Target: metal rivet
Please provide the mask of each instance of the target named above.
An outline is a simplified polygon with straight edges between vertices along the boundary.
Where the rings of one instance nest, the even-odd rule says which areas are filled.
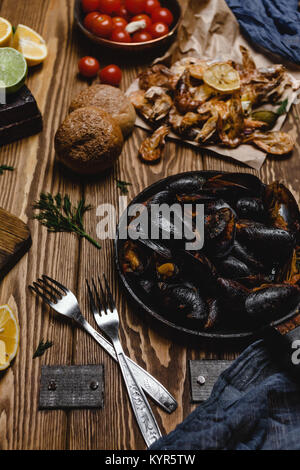
[[[55,391],[57,389],[57,385],[56,385],[55,381],[51,380],[49,383],[48,388],[48,390],[53,391]]]
[[[96,381],[92,381],[90,384],[90,389],[93,390],[97,390],[99,385],[100,384]]]
[[[205,377],[201,375],[197,377],[197,383],[200,385],[204,385],[206,381]]]

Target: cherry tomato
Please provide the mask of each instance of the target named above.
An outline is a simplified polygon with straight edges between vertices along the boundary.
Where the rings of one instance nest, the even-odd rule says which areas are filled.
[[[145,10],[144,11],[149,14],[152,14],[153,10],[161,7],[160,2],[157,0],[146,0]]]
[[[100,11],[105,14],[110,15],[115,14],[119,14],[119,13],[121,6],[121,0],[99,0],[100,6]]]
[[[92,31],[93,27],[94,20],[100,15],[99,12],[91,12],[86,15],[83,22],[86,29]]]
[[[96,35],[104,38],[108,38],[110,36],[113,29],[113,25],[111,17],[107,15],[103,14],[99,14],[99,15],[94,21],[92,26],[92,30]]]
[[[173,15],[169,9],[165,8],[157,8],[155,9],[154,9],[151,16],[152,16],[152,19],[153,23],[162,22],[168,25],[169,27],[172,23],[174,18],[173,19]]]
[[[121,5],[120,11],[119,12],[119,16],[122,17],[128,22],[130,21],[130,15],[128,11],[125,6],[126,5]]]
[[[114,28],[118,27],[124,29],[128,23],[125,18],[117,16],[112,18],[113,28]]]
[[[129,13],[133,14],[131,15],[136,15],[144,12],[145,10],[146,0],[125,0],[125,6]]]
[[[122,72],[120,68],[117,65],[111,64],[102,69],[99,74],[100,79],[102,83],[107,84],[114,86],[118,86],[120,83],[122,76]]]
[[[140,30],[142,31],[138,31],[135,33],[134,34],[132,38],[133,42],[144,42],[152,40],[152,37],[150,33],[144,30]]]
[[[81,75],[88,78],[96,76],[100,68],[100,64],[99,64],[98,60],[92,57],[87,56],[82,58],[81,58],[78,64],[79,71]]]
[[[117,42],[132,42],[130,34],[124,29],[119,27],[113,29],[110,40]]]
[[[87,13],[99,10],[100,8],[100,4],[99,0],[82,0],[81,2],[84,12]]]
[[[150,26],[152,25],[152,21],[150,17],[148,15],[144,14],[141,14],[134,16],[131,21],[137,21],[144,20],[146,24],[146,28],[145,26],[144,31],[149,31]]]
[[[158,23],[154,23],[150,28],[149,31],[153,38],[158,38],[168,34],[169,30],[168,26],[164,23],[160,22],[156,22]]]

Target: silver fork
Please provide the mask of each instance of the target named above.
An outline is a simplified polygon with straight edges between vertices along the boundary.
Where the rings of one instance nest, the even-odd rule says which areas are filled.
[[[89,333],[98,344],[109,353],[112,358],[117,362],[117,356],[111,343],[94,329],[86,320],[82,314],[76,297],[70,290],[58,282],[45,275],[40,279],[28,288],[33,291],[40,297],[53,309],[58,313],[74,320],[88,333]],[[157,381],[154,377],[129,358],[128,359],[131,369],[139,384],[148,395],[160,406],[170,414],[177,408],[177,402],[161,383]]]
[[[162,436],[150,406],[146,398],[144,393],[131,369],[119,339],[119,315],[110,289],[105,275],[103,274],[106,290],[106,295],[101,283],[99,275],[98,280],[101,293],[101,300],[93,278],[92,281],[96,302],[93,295],[87,280],[87,285],[91,304],[96,322],[104,334],[111,339],[117,356],[120,367],[127,390],[131,405],[141,432],[148,447]]]

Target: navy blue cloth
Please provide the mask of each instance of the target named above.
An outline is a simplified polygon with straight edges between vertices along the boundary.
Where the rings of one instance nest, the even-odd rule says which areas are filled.
[[[298,10],[298,0],[226,0],[228,5],[236,16],[243,31],[253,42],[296,63],[300,64],[300,13]]]
[[[272,450],[291,450],[300,449],[300,386],[295,383],[274,364],[260,339],[249,346],[219,378],[214,387],[210,398],[197,407],[175,430],[168,435],[163,437],[151,446],[150,450]]]

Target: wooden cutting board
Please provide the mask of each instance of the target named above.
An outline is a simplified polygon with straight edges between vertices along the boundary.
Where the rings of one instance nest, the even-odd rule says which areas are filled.
[[[18,218],[0,207],[0,280],[11,270],[20,259],[29,249],[32,242],[30,232],[28,226]]]

